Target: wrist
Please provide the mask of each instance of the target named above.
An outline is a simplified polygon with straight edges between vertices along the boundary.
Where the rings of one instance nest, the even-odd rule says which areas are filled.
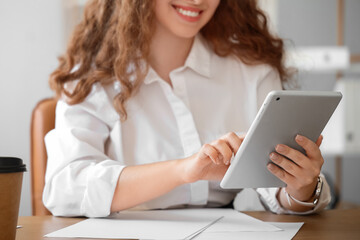
[[[175,166],[176,164],[175,170],[176,168],[175,173],[176,175],[180,185],[196,182],[196,179],[193,178],[189,172],[188,162],[188,158],[183,158],[185,159],[181,159],[175,160]]]
[[[295,189],[291,188],[288,186],[285,188],[283,189],[292,197],[298,200],[303,202],[307,202],[311,201],[314,196],[314,193],[316,189],[318,181],[318,177],[316,178],[315,178],[311,184],[307,186],[300,189]]]
[[[290,205],[290,199],[297,203],[298,204],[305,206],[310,206],[315,207],[317,204],[319,200],[322,189],[323,183],[322,177],[321,179],[320,175],[317,179],[315,190],[313,192],[310,198],[306,201],[301,201],[293,197],[289,194],[287,193],[285,189],[284,190],[285,193],[288,201]]]
[[[314,187],[311,195],[309,198],[308,196],[306,200],[300,200],[289,194],[285,188],[281,188],[278,194],[279,198],[278,198],[280,203],[283,207],[288,209],[291,210],[301,212],[310,210],[315,208],[319,201],[321,192],[322,192],[323,181],[320,175],[317,179],[315,187]]]

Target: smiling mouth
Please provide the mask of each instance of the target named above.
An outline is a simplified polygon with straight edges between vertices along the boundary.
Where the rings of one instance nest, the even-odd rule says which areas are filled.
[[[192,8],[184,7],[173,5],[173,6],[178,13],[184,16],[192,18],[196,18],[204,11],[196,9]]]

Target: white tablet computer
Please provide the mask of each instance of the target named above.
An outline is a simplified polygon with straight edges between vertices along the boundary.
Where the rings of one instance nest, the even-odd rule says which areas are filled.
[[[319,91],[272,91],[267,96],[254,121],[249,129],[243,142],[232,161],[225,175],[220,184],[221,188],[228,189],[269,187],[281,187],[286,185],[284,183],[267,170],[267,165],[270,161],[269,154],[274,151],[277,144],[285,144],[304,153],[304,151],[295,141],[296,134],[299,134],[307,137],[313,141],[316,141],[336,108],[342,97],[341,93],[337,92]]]

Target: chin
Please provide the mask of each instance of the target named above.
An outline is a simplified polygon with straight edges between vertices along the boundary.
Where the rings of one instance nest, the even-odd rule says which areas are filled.
[[[187,38],[185,39],[193,38],[201,31],[197,29],[196,30],[192,30],[180,28],[178,28],[173,30],[173,34],[179,37],[180,38]]]

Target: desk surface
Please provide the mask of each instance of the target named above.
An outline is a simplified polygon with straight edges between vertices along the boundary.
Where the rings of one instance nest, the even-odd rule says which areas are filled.
[[[247,214],[264,221],[281,222],[305,222],[305,223],[297,234],[293,239],[360,239],[360,208],[347,210],[332,210],[324,211],[319,214],[308,216],[280,215],[273,214],[269,212],[244,212]],[[70,238],[44,238],[43,236],[46,234],[84,220],[84,218],[64,218],[49,216],[30,216],[28,217],[19,217],[19,224],[23,227],[18,229],[16,239],[19,240],[35,240],[44,239],[48,240],[52,239],[57,240],[63,239],[66,240],[70,240]]]

